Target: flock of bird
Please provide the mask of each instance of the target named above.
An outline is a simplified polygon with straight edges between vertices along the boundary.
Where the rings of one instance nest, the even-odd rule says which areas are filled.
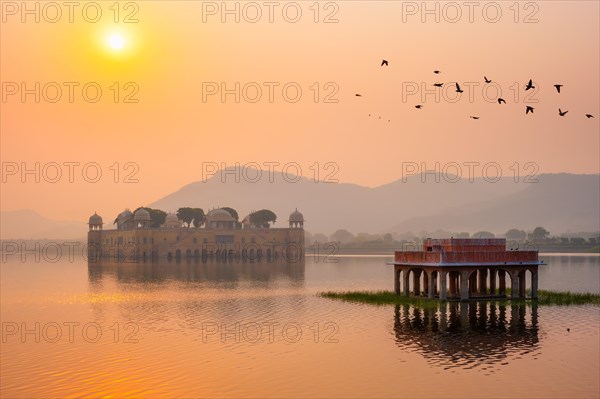
[[[525,87],[525,91],[536,89],[531,78]],[[534,107],[526,105],[525,114],[534,113]],[[558,112],[559,116],[563,117],[570,111],[563,111],[559,107]],[[459,83],[455,83],[457,93],[462,93],[464,92],[460,86]],[[506,104],[506,101],[502,98],[498,96],[497,101],[499,105]],[[559,94],[563,85],[561,84],[555,84],[554,86]],[[380,67],[389,66],[389,62],[384,59],[381,63]],[[487,84],[492,83],[492,80],[484,76],[484,82]],[[433,86],[438,87],[443,87],[444,83],[434,83]],[[414,106],[417,109],[421,109],[425,106],[419,104]],[[588,119],[595,117],[591,114],[584,114]],[[434,70],[433,73],[437,75],[437,74],[441,74],[441,70]],[[470,116],[470,118],[476,120],[481,118],[478,116]],[[358,93],[354,95],[357,97],[363,97]],[[371,115],[369,113],[369,118]],[[378,117],[381,119],[381,116]]]

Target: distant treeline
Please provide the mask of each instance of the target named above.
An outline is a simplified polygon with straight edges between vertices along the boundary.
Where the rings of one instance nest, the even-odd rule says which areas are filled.
[[[344,229],[340,229],[328,236],[320,233],[313,234],[306,232],[306,243],[322,242],[336,242],[341,252],[349,253],[372,252],[388,252],[394,250],[419,250],[423,239],[428,238],[506,238],[508,248],[531,249],[536,249],[542,252],[581,252],[600,253],[600,232],[585,232],[552,236],[550,232],[543,227],[539,226],[528,232],[524,230],[512,229],[503,234],[495,234],[489,231],[479,231],[472,234],[468,232],[455,232],[439,230],[432,232],[422,231],[418,233],[396,233],[376,234],[362,233],[354,234]]]

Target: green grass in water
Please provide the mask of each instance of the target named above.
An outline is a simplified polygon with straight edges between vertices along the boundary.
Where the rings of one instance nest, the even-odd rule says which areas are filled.
[[[351,302],[379,305],[396,304],[411,304],[422,308],[435,307],[439,304],[440,300],[420,297],[408,297],[401,295],[397,295],[391,291],[347,291],[339,292],[329,291],[319,293],[318,296],[326,298],[335,299]],[[577,293],[542,290],[538,290],[537,305],[552,305],[557,306],[580,305],[590,304],[600,306],[600,295],[588,293]],[[503,302],[512,301],[509,297],[505,299],[475,299],[478,301]],[[522,302],[527,301],[522,299],[518,299],[511,302]],[[510,290],[507,289],[507,295],[510,296]]]

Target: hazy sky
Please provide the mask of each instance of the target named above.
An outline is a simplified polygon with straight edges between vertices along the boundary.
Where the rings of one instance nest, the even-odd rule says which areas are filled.
[[[385,184],[402,176],[402,162],[434,163],[497,162],[505,175],[512,175],[515,163],[535,162],[539,172],[599,173],[600,166],[599,1],[469,2],[427,2],[428,14],[422,2],[383,1],[293,2],[227,2],[232,14],[223,13],[223,2],[165,1],[120,2],[118,16],[113,1],[81,2],[72,9],[62,3],[26,3],[32,14],[23,10],[22,2],[3,1],[1,36],[1,154],[3,166],[1,210],[33,209],[52,219],[84,219],[96,210],[108,219],[120,209],[147,204],[201,177],[204,162],[235,164],[275,162],[298,164],[305,176],[313,177],[315,161],[323,179],[327,162],[336,163],[338,180],[370,186]],[[96,162],[103,174],[95,184],[82,177],[82,166],[88,164],[86,179],[94,180]],[[40,162],[39,184],[34,173],[21,177],[22,166],[32,169]],[[445,83],[436,102],[434,87],[435,82]],[[459,82],[465,92],[457,99],[453,82]],[[526,92],[523,87],[532,78],[537,90]],[[69,162],[75,162],[73,182],[69,182]],[[535,107],[535,114],[525,115],[526,104]],[[498,88],[507,104],[497,104]],[[61,166],[62,177],[56,178],[56,163]],[[125,183],[128,173],[139,182]],[[563,117],[558,116],[558,108],[570,111]],[[390,61],[388,67],[379,67],[382,59]],[[564,84],[559,95],[553,84]],[[103,93],[94,103],[98,87]],[[484,75],[493,82],[485,86]]]

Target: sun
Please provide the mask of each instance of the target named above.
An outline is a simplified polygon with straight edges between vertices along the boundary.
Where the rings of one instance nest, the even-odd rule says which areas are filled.
[[[124,37],[120,34],[112,34],[108,36],[107,41],[108,46],[113,50],[118,51],[122,50],[125,46],[126,45],[126,41]]]
[[[128,62],[133,60],[140,56],[140,33],[136,28],[127,26],[114,26],[110,23],[105,26],[98,26],[94,27],[93,36],[95,55],[106,61],[119,63],[121,66],[123,62]]]

